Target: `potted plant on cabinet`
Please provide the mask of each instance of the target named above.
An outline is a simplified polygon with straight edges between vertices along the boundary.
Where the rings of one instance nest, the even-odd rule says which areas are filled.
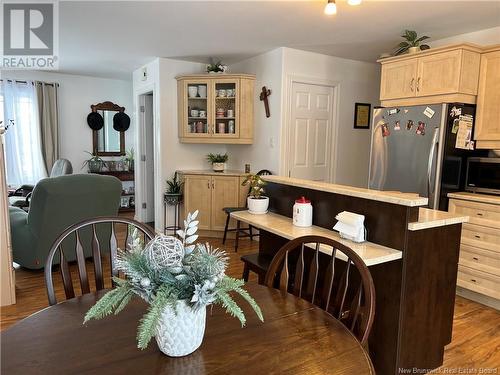
[[[214,171],[217,172],[223,172],[224,170],[224,163],[228,161],[228,156],[226,152],[224,155],[211,153],[207,155],[207,159],[212,165]]]
[[[178,179],[177,172],[175,172],[173,178],[169,180],[166,181],[167,185],[167,190],[165,194],[165,202],[170,205],[174,205],[181,202],[182,200],[182,194],[183,182],[182,182]]]
[[[85,160],[82,166],[83,169],[86,165],[88,168],[88,172],[93,173],[97,173],[101,172],[102,168],[106,166],[106,162],[100,157],[97,154],[86,151],[84,151],[92,157],[86,160]]]
[[[407,52],[411,54],[417,52],[421,50],[425,50],[431,48],[426,44],[419,44],[423,41],[430,38],[428,36],[424,36],[418,37],[417,32],[410,30],[406,30],[402,36],[405,40],[398,45],[394,55],[399,55]]]
[[[250,190],[247,199],[247,204],[249,212],[253,214],[263,214],[267,213],[268,208],[269,204],[269,197],[263,196],[264,190],[263,186],[267,184],[259,175],[248,175],[246,179],[242,183],[243,186],[250,185]]]

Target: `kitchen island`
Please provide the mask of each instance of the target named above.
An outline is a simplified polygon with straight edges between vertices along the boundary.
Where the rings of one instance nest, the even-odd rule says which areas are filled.
[[[336,222],[335,216],[344,210],[364,215],[367,232],[367,242],[360,244],[342,240],[362,257],[369,268],[376,288],[376,307],[375,320],[369,340],[369,349],[377,374],[397,374],[406,371],[432,369],[440,366],[443,361],[444,346],[451,342],[461,225],[468,220],[467,216],[426,209],[427,199],[414,194],[379,191],[277,176],[264,176],[267,182],[266,193],[270,200],[269,213],[265,215],[254,215],[244,212],[232,213],[234,219],[247,222],[260,229],[259,252],[274,254],[287,241],[312,231],[339,240],[338,235],[331,230]],[[310,199],[314,208],[313,215],[313,228],[293,228],[291,222],[293,201],[302,195]]]

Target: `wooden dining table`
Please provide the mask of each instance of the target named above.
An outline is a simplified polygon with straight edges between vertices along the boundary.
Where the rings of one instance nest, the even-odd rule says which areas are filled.
[[[236,298],[247,318],[246,326],[242,328],[238,320],[226,314],[222,307],[216,306],[207,308],[206,330],[203,342],[198,350],[186,357],[172,358],[160,352],[153,338],[146,350],[136,348],[136,334],[138,322],[148,306],[139,298],[135,299],[119,314],[83,325],[83,318],[87,310],[102,296],[104,292],[91,293],[62,302],[33,314],[1,333],[1,374],[19,374],[171,374],[193,375],[212,374],[351,374],[355,375],[374,374],[372,364],[365,350],[347,328],[329,314],[307,301],[255,283],[247,283],[246,288],[262,308],[265,321],[260,322],[249,306],[240,298]]]

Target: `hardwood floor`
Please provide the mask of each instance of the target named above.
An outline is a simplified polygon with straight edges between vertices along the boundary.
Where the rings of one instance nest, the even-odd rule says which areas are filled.
[[[456,298],[453,334],[452,342],[446,347],[443,367],[439,373],[489,373],[479,371],[483,368],[497,369],[490,373],[496,374],[500,372],[500,312],[458,296]],[[44,280],[43,271],[31,271],[19,268],[16,272],[16,286],[17,304],[1,308],[0,325],[1,330],[6,329],[17,321],[35,312],[48,306]],[[228,274],[235,277],[241,277],[243,268],[239,256],[258,251],[258,241],[241,240],[238,253],[234,253],[232,240],[228,240],[226,246],[222,245],[221,240],[211,238],[207,240],[214,246],[226,249],[230,258],[228,270]],[[59,300],[65,299],[58,271],[55,275],[56,294]],[[104,262],[105,272],[109,273],[109,261]],[[92,273],[90,261],[87,266],[90,278]],[[76,282],[76,269],[74,265],[72,271]],[[475,372],[462,372],[467,369],[476,369]],[[251,273],[250,280],[256,281],[255,275]],[[78,287],[74,290],[78,293]]]

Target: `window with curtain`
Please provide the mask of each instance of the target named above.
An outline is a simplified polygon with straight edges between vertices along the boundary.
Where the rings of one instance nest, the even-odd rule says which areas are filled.
[[[42,153],[41,135],[35,86],[32,82],[18,82],[3,79],[1,83],[0,88],[0,95],[3,101],[3,117],[4,121],[14,120],[14,125],[9,127],[5,135],[5,156],[7,185],[15,187],[25,184],[35,184],[41,179],[47,176],[47,172]]]

